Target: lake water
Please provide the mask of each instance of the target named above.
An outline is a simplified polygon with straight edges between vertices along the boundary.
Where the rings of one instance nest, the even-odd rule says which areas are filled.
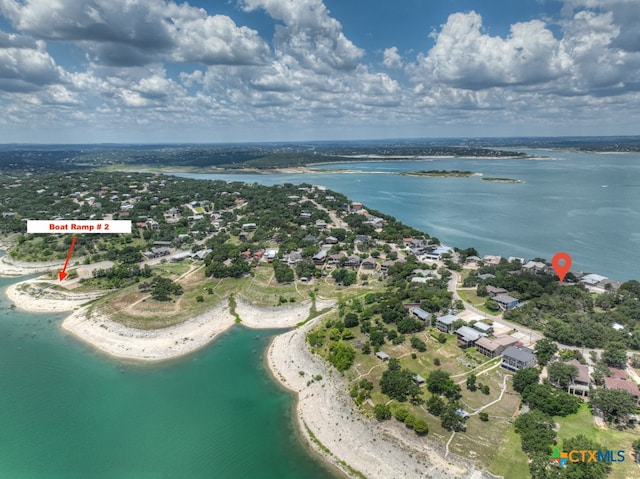
[[[531,154],[548,156],[547,160],[439,159],[418,161],[378,162],[350,162],[313,167],[317,168],[373,171],[380,174],[340,174],[215,175],[179,174],[185,177],[246,181],[270,185],[288,182],[319,184],[345,194],[353,200],[390,215],[439,239],[446,244],[463,248],[474,247],[482,254],[495,254],[528,258],[541,257],[549,259],[558,251],[565,251],[573,257],[573,269],[599,273],[618,280],[638,279],[638,250],[640,246],[640,154],[594,154],[559,151],[526,150]],[[478,177],[460,178],[432,178],[399,176],[392,173],[442,169],[475,171],[490,177],[505,177],[523,180],[522,184],[487,182]]]
[[[7,300],[0,296],[0,477],[21,479],[94,478],[98,479],[213,478],[292,478],[320,479],[332,476],[303,449],[292,427],[292,396],[278,388],[266,371],[262,355],[273,331],[250,331],[237,326],[206,348],[183,359],[157,365],[128,364],[103,356],[58,329],[63,315],[28,314],[9,309]],[[596,155],[561,152],[537,152],[552,156],[556,161],[448,159],[386,163],[346,163],[325,168],[376,171],[384,174],[244,175],[180,175],[192,177],[259,182],[265,184],[289,182],[321,184],[386,213],[458,247],[476,246],[480,253],[549,258],[557,251],[564,250],[573,256],[574,267],[624,280],[636,277],[640,236],[640,155]],[[435,169],[473,170],[487,175],[523,179],[523,184],[490,183],[477,178],[415,178],[383,173]],[[0,289],[18,280],[0,279]]]
[[[28,314],[9,309],[3,294],[0,304],[0,477],[15,479],[100,479],[213,478],[318,479],[332,477],[302,446],[293,429],[291,395],[278,388],[266,371],[262,355],[274,331],[254,331],[236,326],[205,349],[183,359],[157,365],[126,364],[100,354],[58,329],[64,315]],[[0,279],[0,289],[17,280]]]

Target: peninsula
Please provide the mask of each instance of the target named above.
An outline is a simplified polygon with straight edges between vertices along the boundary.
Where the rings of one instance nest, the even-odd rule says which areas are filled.
[[[607,414],[603,422],[631,422],[633,391],[614,385],[635,385],[633,369],[627,363],[627,350],[640,349],[636,311],[640,293],[638,281],[619,283],[597,275],[569,273],[561,285],[546,260],[479,256],[475,249],[455,249],[393,218],[321,186],[288,184],[269,187],[233,182],[193,180],[158,174],[85,171],[33,175],[17,172],[0,178],[0,200],[5,208],[0,224],[9,252],[0,262],[0,274],[15,275],[47,271],[43,276],[10,286],[6,293],[16,307],[36,311],[69,311],[62,328],[105,353],[122,358],[150,361],[172,359],[204,346],[237,323],[253,328],[293,328],[275,338],[265,354],[274,377],[298,395],[297,428],[315,450],[350,477],[525,477],[557,436],[546,435],[542,445],[530,446],[531,434],[552,419],[571,429],[592,424],[593,418],[581,401],[586,387],[593,403]],[[71,239],[71,234],[27,235],[22,220],[35,217],[50,219],[130,219],[134,227],[131,235],[79,235],[67,280],[56,280]],[[610,430],[608,448],[631,449],[630,435]],[[614,315],[622,328],[610,326],[608,316]],[[626,404],[626,409],[610,410],[612,402]],[[631,461],[618,467],[629,473]],[[592,354],[584,355],[583,347],[593,348]],[[539,383],[541,372],[550,380]]]

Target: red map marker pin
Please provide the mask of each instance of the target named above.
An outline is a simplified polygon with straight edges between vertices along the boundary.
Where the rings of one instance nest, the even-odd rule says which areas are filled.
[[[562,282],[569,271],[571,267],[572,261],[570,255],[564,252],[558,252],[553,256],[552,261],[552,265],[559,278],[560,282]]]

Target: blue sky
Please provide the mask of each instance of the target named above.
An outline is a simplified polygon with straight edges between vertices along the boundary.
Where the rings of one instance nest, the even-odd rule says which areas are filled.
[[[0,142],[183,142],[280,141],[419,137],[602,135],[639,134],[640,114],[640,11],[637,0],[395,0],[229,0],[184,2],[155,0],[0,0]]]

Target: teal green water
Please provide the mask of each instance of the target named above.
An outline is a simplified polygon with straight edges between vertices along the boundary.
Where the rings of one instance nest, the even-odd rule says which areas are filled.
[[[5,295],[0,296],[0,478],[24,479],[91,478],[145,479],[158,478],[309,478],[325,478],[333,476],[310,456],[296,437],[292,419],[292,396],[278,387],[264,368],[263,352],[275,331],[255,331],[235,327],[208,347],[185,358],[160,365],[126,364],[99,354],[58,329],[64,315],[29,314],[10,310]],[[0,289],[17,280],[0,279]]]

